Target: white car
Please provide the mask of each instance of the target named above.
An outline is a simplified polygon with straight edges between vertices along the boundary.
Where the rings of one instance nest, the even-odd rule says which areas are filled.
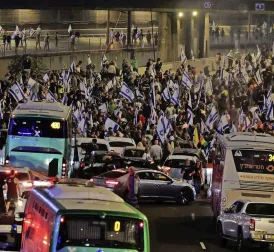
[[[161,169],[164,173],[168,174],[171,178],[176,179],[182,180],[183,178],[183,173],[182,171],[185,167],[186,161],[188,158],[193,165],[194,165],[198,159],[197,156],[183,155],[173,155],[173,154],[169,156],[168,157],[165,161]]]
[[[105,140],[107,140],[110,146],[111,151],[117,152],[122,154],[125,147],[136,147],[136,144],[134,140],[130,138],[118,137],[106,137]]]
[[[270,244],[274,242],[274,203],[270,202],[258,202],[246,200],[237,200],[217,218],[217,232],[220,243],[220,245],[224,246],[228,240],[234,240],[237,244],[237,250],[238,252],[242,251],[245,245],[255,243],[259,243],[261,247],[266,247]]]
[[[6,165],[8,166],[0,166],[0,177],[3,177],[5,180],[10,174],[12,169],[13,170],[15,171],[15,176],[19,181],[19,187],[21,194],[25,191],[27,191],[31,190],[34,186],[34,180],[35,176],[34,176],[29,168],[16,168]],[[6,191],[4,191],[4,195],[6,198]]]

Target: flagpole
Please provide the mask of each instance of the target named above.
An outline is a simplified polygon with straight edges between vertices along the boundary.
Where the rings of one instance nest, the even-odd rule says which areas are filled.
[[[155,45],[154,32],[153,22],[152,17],[152,8],[151,10],[151,19],[152,33],[152,40],[153,44],[152,42],[153,47],[154,59],[154,61],[156,57],[155,56],[155,47],[154,49]]]

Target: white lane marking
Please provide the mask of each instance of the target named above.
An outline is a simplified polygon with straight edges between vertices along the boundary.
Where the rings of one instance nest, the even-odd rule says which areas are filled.
[[[191,213],[192,220],[195,221],[195,214],[193,213]]]
[[[203,242],[200,242],[200,244],[203,250],[206,250],[206,248]]]

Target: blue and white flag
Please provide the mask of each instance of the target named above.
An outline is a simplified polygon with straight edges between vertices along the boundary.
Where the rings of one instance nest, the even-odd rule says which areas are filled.
[[[218,133],[220,134],[224,134],[225,130],[230,128],[229,127],[229,126],[227,118],[225,114],[221,116],[217,130]]]
[[[76,72],[76,66],[74,62],[74,60],[71,64],[71,65],[69,69],[69,73],[73,73]]]
[[[266,120],[269,121],[273,121],[274,120],[273,111],[273,107],[274,105],[272,100],[270,104],[268,107],[266,116]]]
[[[163,116],[161,116],[158,121],[158,123],[156,129],[156,134],[162,144],[164,143],[164,141],[165,137],[168,132],[170,128],[169,127],[169,122],[167,118]]]
[[[258,69],[255,75],[255,78],[258,85],[262,84],[263,82],[262,77],[261,79],[261,74],[260,69]]]
[[[257,47],[256,61],[256,64],[259,62],[262,56],[261,51],[258,45],[256,45]]]
[[[186,88],[191,89],[192,85],[193,85],[193,81],[192,80],[185,71],[183,74],[182,81],[183,84]]]
[[[189,125],[193,125],[193,118],[192,105],[191,96],[189,91],[189,98],[187,106],[187,124]]]
[[[105,88],[106,92],[112,88],[114,88],[114,79],[116,78],[114,78],[108,82]]]
[[[208,133],[209,133],[208,127],[206,125],[202,119],[201,122],[201,134]]]
[[[107,58],[105,54],[102,56],[101,63],[101,68],[103,65],[104,64],[107,62]]]
[[[218,112],[215,107],[216,106],[213,106],[209,115],[206,121],[206,124],[210,130],[211,128],[212,130],[214,122],[218,119],[219,115],[218,116]]]
[[[122,117],[122,113],[121,108],[118,107],[115,111],[114,109],[114,115],[117,117],[121,118]]]
[[[108,109],[108,107],[107,103],[104,103],[98,107],[99,110],[104,113],[107,113]]]
[[[64,95],[62,100],[62,104],[66,106],[68,101],[68,97],[65,95]]]
[[[46,101],[49,102],[57,102],[57,101],[53,93],[49,90],[46,91],[48,91],[46,97]]]
[[[183,65],[187,60],[187,58],[184,52],[183,53],[183,49],[181,49],[180,57],[180,61],[182,62]]]
[[[181,103],[179,99],[179,91],[180,90],[176,89],[173,94],[171,98],[171,100],[174,104],[179,106],[180,107],[181,107]]]
[[[82,120],[82,115],[80,110],[78,109],[77,109],[72,113],[74,114],[72,114],[76,121],[79,122]]]
[[[85,96],[87,100],[88,96],[88,93],[85,85],[84,82],[81,81],[79,87],[80,85],[80,88],[81,94]]]
[[[31,78],[29,78],[28,85],[29,89],[30,88],[34,87],[32,86],[37,82]]]
[[[167,87],[163,90],[162,97],[163,98],[165,102],[167,102],[171,99],[171,95],[168,87]]]
[[[30,93],[30,97],[28,98],[32,101],[37,101],[38,100],[37,96],[33,90],[31,88]]]
[[[131,102],[133,102],[135,97],[134,98],[134,94],[128,86],[124,83],[121,89],[120,94],[121,95],[125,98]]]
[[[154,107],[156,107],[156,103],[155,92],[155,85],[154,80],[151,84],[150,91],[149,96],[150,94],[150,104]]]
[[[84,136],[85,133],[86,131],[86,119],[84,118],[82,118],[80,122],[78,124],[78,128]]]
[[[30,37],[34,37],[32,36],[36,33],[36,29],[35,31],[34,29],[30,27],[29,34]]]
[[[249,83],[249,77],[247,72],[244,66],[241,70],[242,75],[243,79],[247,85],[248,81]]]
[[[136,98],[139,99],[144,99],[144,97],[141,92],[137,89],[135,91]]]
[[[151,109],[150,122],[155,125],[157,121],[157,114],[154,108],[155,107],[151,107]]]
[[[118,128],[119,130],[119,125],[115,122],[109,118],[107,118],[105,122],[104,128],[107,132],[109,128],[112,128],[114,132],[117,132]]]
[[[14,98],[17,102],[21,101],[25,99],[26,99],[22,90],[20,86],[16,83],[15,82],[11,88],[10,88],[9,92]]]
[[[49,79],[48,73],[46,73],[43,77],[44,82],[47,82]]]

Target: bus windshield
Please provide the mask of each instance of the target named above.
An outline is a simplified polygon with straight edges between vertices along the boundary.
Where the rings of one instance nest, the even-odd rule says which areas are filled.
[[[100,218],[100,216],[88,215],[77,215],[68,215],[62,216],[63,220],[60,224],[57,246],[57,251],[67,246],[78,246],[93,247],[116,248],[130,249],[139,251],[143,251],[144,243],[143,221],[136,219],[119,217],[107,216],[104,218]]]
[[[249,150],[233,150],[232,152],[237,172],[252,173],[273,174],[274,174],[274,152],[267,151]]]
[[[67,134],[66,135],[65,124],[66,126],[65,121],[59,119],[43,118],[35,118],[26,117],[22,118],[11,118],[10,121],[8,134],[10,135],[17,136],[36,137],[59,138],[65,138]]]

